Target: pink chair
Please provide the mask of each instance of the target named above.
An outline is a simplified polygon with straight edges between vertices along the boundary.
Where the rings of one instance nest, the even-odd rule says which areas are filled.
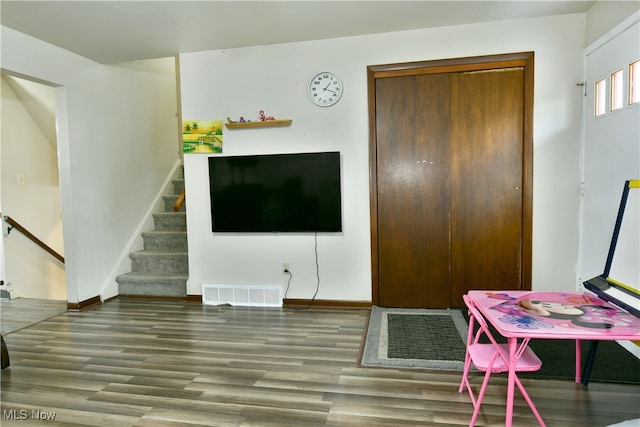
[[[467,295],[463,295],[463,299],[468,309],[469,315],[469,326],[465,360],[463,374],[459,389],[460,394],[466,387],[474,407],[474,412],[469,426],[474,426],[478,416],[480,408],[491,374],[509,372],[509,344],[498,343],[492,335],[484,318]],[[542,362],[528,346],[529,339],[524,339],[517,347],[515,362],[515,372],[527,372],[540,370]],[[469,379],[469,373],[472,363],[479,371],[486,372],[478,395],[474,395]],[[515,382],[541,426],[546,426],[539,413],[516,374]],[[490,343],[480,343],[480,339],[484,334],[488,339]],[[474,332],[477,323],[478,329]]]

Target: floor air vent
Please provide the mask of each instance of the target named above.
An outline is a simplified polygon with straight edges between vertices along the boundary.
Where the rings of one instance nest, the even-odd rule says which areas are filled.
[[[218,284],[203,284],[202,287],[203,304],[215,305],[228,304],[236,306],[278,307],[282,307],[282,298],[281,287],[277,286],[230,285]]]

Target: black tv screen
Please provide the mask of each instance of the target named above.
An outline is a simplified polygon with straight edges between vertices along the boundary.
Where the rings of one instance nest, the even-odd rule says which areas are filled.
[[[216,157],[209,157],[209,167],[212,231],[218,232],[342,232],[341,213],[340,152],[334,152],[287,154]]]

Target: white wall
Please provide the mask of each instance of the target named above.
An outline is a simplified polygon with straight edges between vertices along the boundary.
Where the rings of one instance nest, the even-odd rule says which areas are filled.
[[[119,258],[177,160],[178,127],[175,117],[177,107],[173,58],[107,66],[98,66],[80,73],[65,85],[68,117],[70,169],[69,183],[72,199],[69,205],[65,204],[65,234],[72,233],[75,237],[75,246],[70,248],[76,268],[79,302],[102,293],[103,297],[117,296],[117,287],[111,277]],[[105,286],[111,288],[110,292],[104,293]]]
[[[595,82],[603,78],[607,79],[607,98],[610,92],[610,74],[622,68],[625,99],[627,95],[628,65],[640,58],[640,13],[636,12],[612,31],[595,42],[585,50],[585,72],[586,78],[585,117],[583,222],[581,229],[581,257],[579,283],[603,273],[619,207],[624,182],[628,179],[640,179],[640,104],[628,105],[626,99],[621,109],[613,112],[607,107],[607,113],[598,117],[594,117],[594,90]],[[640,283],[627,283],[632,286],[640,287]]]
[[[58,151],[62,202],[68,302],[81,302],[99,295],[105,298],[117,295],[117,288],[113,276],[128,248],[133,232],[137,229],[178,159],[177,147],[178,129],[175,116],[177,109],[175,71],[173,58],[105,66],[2,26],[2,70],[59,85],[56,90]]]
[[[321,281],[317,299],[371,301],[368,132],[366,70],[367,65],[527,51],[535,51],[533,289],[575,289],[578,236],[579,149],[581,92],[576,85],[582,78],[581,54],[585,27],[585,14],[438,28],[322,41],[194,53],[180,56],[183,119],[257,118],[260,108],[277,118],[292,118],[291,128],[225,131],[224,155],[239,154],[338,150],[342,152],[344,233],[318,235],[318,245]],[[316,287],[314,243],[312,234],[238,235],[213,234],[210,229],[207,159],[206,155],[186,155],[185,162],[190,275],[187,293],[200,295],[202,283],[275,284],[286,286],[286,278],[280,271],[282,262],[290,262],[294,277],[288,298],[312,298]],[[324,70],[335,71],[345,83],[344,95],[336,105],[327,109],[314,106],[306,96],[307,81],[316,73]]]
[[[57,86],[63,85],[69,78],[79,71],[93,67],[98,64],[93,61],[12,29],[4,26],[0,26],[0,38],[2,55],[0,56],[2,71],[23,76],[35,80],[39,80]]]
[[[617,26],[622,21],[640,9],[640,2],[636,0],[616,1],[604,1],[600,0],[595,2],[586,12],[587,24],[585,34],[585,47],[590,45],[595,42],[613,28]]]
[[[61,207],[59,190],[55,133],[53,129],[55,118],[47,112],[49,106],[54,104],[54,89],[13,77],[2,75],[1,140],[2,162],[2,197],[3,215],[11,217],[57,252],[64,255],[62,232]],[[7,269],[5,279],[12,284],[12,298],[21,297],[66,300],[66,286],[64,265],[36,245],[16,229],[3,239],[5,244]],[[40,109],[36,104],[40,103],[48,108]],[[18,183],[18,174],[24,180]],[[33,101],[36,96],[39,102]]]

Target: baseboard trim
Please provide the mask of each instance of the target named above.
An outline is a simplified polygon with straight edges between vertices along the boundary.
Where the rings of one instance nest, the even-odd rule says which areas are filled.
[[[158,300],[168,300],[181,301],[185,301],[189,298],[185,296],[176,296],[154,295],[150,295],[128,294],[120,294],[116,297],[137,299]]]
[[[81,311],[86,309],[91,306],[101,303],[101,299],[99,295],[77,303],[75,303],[67,302],[67,310],[72,311]]]
[[[202,300],[203,296],[198,294],[188,294],[186,298],[187,302],[200,303],[202,303]]]
[[[286,307],[311,307],[334,308],[350,308],[357,309],[370,308],[372,307],[372,303],[368,301],[356,301],[334,300],[320,300],[298,299],[284,299],[282,304]]]
[[[145,295],[138,295],[120,294],[105,301],[105,302],[113,300],[119,298],[144,299],[149,300],[163,300],[184,301],[192,303],[202,303],[202,295],[171,296]]]
[[[304,307],[327,308],[340,308],[363,309],[370,309],[372,306],[372,302],[368,301],[329,300],[293,299],[283,299],[283,307]],[[118,297],[129,298],[149,299],[170,300],[180,300],[192,303],[202,304],[202,295],[196,294],[189,294],[184,297],[156,296],[132,295],[118,295]]]

